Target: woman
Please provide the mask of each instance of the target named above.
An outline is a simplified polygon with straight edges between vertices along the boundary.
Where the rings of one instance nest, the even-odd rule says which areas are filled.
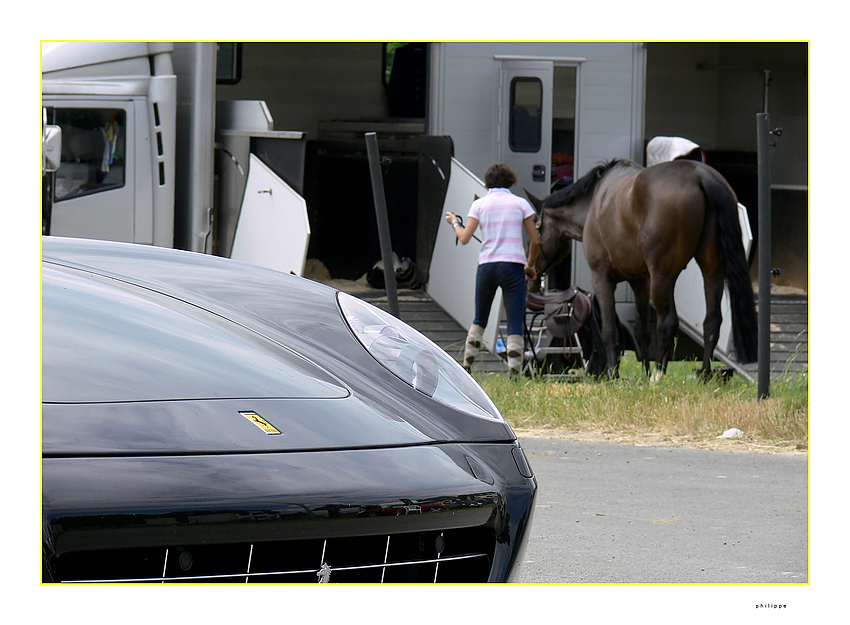
[[[480,350],[483,335],[497,288],[502,288],[508,324],[507,351],[508,368],[512,374],[519,374],[522,368],[524,317],[526,302],[526,276],[533,280],[537,277],[534,268],[539,248],[539,238],[535,223],[535,211],[527,201],[512,194],[508,189],[517,181],[514,173],[504,162],[491,165],[485,175],[485,184],[488,189],[488,194],[472,203],[466,225],[462,226],[454,213],[446,212],[446,219],[463,245],[467,244],[480,225],[482,246],[480,251],[476,285],[474,322],[469,329],[465,347],[464,366],[468,371]],[[523,241],[523,228],[527,234],[530,242],[528,254],[526,259]]]

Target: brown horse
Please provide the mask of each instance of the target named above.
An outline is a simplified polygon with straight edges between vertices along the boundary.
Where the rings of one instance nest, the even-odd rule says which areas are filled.
[[[757,325],[753,292],[743,245],[735,192],[718,172],[700,162],[677,160],[645,168],[629,160],[614,160],[600,165],[574,183],[541,201],[530,197],[537,209],[541,245],[535,268],[540,276],[569,252],[570,239],[581,241],[592,275],[592,286],[600,308],[608,374],[616,377],[619,363],[618,333],[614,291],[617,284],[626,280],[634,290],[637,315],[635,333],[637,356],[649,374],[649,309],[651,300],[657,315],[656,375],[666,371],[679,323],[674,301],[675,280],[691,259],[695,257],[704,278],[706,309],[702,373],[708,377],[722,319],[720,308],[725,279],[731,298],[733,333],[738,361],[754,362],[757,354]]]

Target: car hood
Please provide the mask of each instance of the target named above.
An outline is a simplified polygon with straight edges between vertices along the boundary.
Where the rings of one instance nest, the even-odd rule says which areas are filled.
[[[314,282],[241,263],[194,253],[104,242],[84,243],[46,236],[43,240],[42,287],[42,349],[43,451],[44,455],[222,453],[399,446],[462,440],[509,440],[515,438],[506,423],[487,422],[446,409],[405,385],[368,355],[343,321],[334,290]]]

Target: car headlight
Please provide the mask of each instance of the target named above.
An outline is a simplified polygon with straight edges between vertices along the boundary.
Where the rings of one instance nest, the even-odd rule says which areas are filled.
[[[338,292],[338,301],[344,317],[350,328],[359,341],[373,357],[395,375],[418,391],[444,404],[477,417],[497,421],[503,421],[501,414],[487,395],[474,379],[447,353],[418,331],[388,313],[349,294]]]

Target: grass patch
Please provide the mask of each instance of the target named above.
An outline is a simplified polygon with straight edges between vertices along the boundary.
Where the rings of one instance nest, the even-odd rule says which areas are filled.
[[[758,401],[756,385],[735,374],[729,381],[714,380],[704,383],[694,375],[697,365],[693,362],[672,362],[668,368],[668,374],[658,382],[649,381],[632,353],[627,352],[621,364],[620,379],[611,381],[597,381],[586,379],[571,383],[551,378],[524,378],[515,380],[499,374],[476,374],[476,378],[498,407],[507,421],[517,430],[531,429],[606,432],[638,436],[649,435],[699,442],[713,440],[731,427],[744,431],[745,440],[759,444],[808,449],[808,377],[804,374],[791,375],[771,383],[770,398]]]

